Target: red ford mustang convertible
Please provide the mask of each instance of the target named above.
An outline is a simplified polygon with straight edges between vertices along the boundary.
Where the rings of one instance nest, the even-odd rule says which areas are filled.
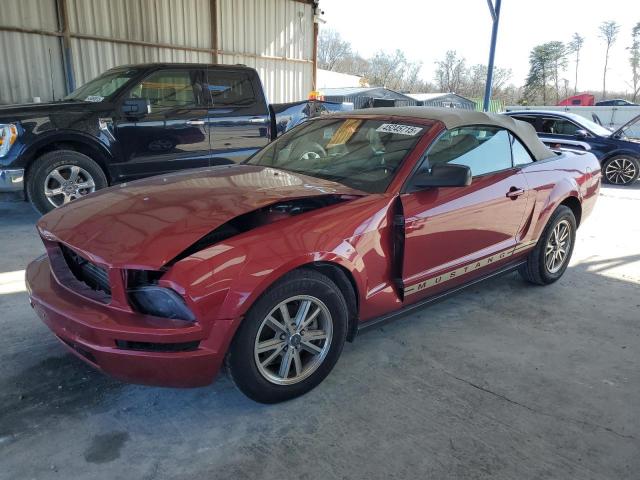
[[[243,163],[160,176],[104,190],[46,214],[37,226],[48,253],[28,265],[27,280],[32,305],[40,317],[71,351],[100,370],[128,382],[181,387],[209,384],[225,362],[233,380],[246,395],[260,402],[277,402],[301,395],[320,383],[336,364],[344,343],[363,329],[439,299],[481,279],[517,269],[528,282],[548,285],[562,276],[572,255],[577,227],[592,210],[600,187],[600,164],[590,153],[553,153],[540,142],[531,126],[505,116],[445,109],[417,107],[369,110],[311,120],[288,133]]]

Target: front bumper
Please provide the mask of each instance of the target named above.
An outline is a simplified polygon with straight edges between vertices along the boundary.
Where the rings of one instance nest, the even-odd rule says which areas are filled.
[[[12,192],[23,191],[24,187],[24,169],[0,169],[0,192]]]
[[[48,257],[42,256],[31,263],[26,270],[26,282],[32,306],[42,320],[72,353],[101,371],[126,382],[173,387],[197,387],[211,383],[221,367],[225,355],[202,346],[190,351],[148,351],[119,348],[117,345],[146,343],[151,344],[184,344],[204,341],[205,333],[199,324],[187,324],[183,326],[177,321],[159,318],[113,308],[85,298],[60,285],[51,271]]]

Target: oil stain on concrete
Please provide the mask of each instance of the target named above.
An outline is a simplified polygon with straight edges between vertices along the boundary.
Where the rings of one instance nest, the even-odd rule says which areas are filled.
[[[121,449],[129,438],[129,433],[122,431],[117,431],[95,436],[92,440],[91,444],[84,454],[84,457],[87,462],[97,464],[110,462],[120,457]]]

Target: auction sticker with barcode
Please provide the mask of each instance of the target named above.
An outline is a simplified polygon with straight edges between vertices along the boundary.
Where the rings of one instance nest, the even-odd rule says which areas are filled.
[[[378,132],[389,133],[393,133],[402,135],[413,136],[417,135],[421,130],[422,132],[422,127],[418,127],[407,125],[386,123],[379,126],[376,130]]]

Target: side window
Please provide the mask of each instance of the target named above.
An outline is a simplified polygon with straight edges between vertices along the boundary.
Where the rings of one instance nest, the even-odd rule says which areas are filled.
[[[528,164],[533,162],[533,159],[529,153],[519,140],[514,136],[510,134],[512,156],[513,158],[513,166],[520,166]]]
[[[130,97],[137,98],[144,98],[149,99],[152,107],[167,108],[187,107],[191,106],[202,105],[201,83],[197,80],[198,73],[185,70],[176,70],[174,71],[158,71],[147,77],[130,91]]]
[[[536,126],[536,117],[530,116],[514,116],[515,119],[531,124],[534,128],[535,130]]]
[[[250,74],[238,71],[238,72],[219,70],[212,70],[207,72],[207,84],[210,100],[214,108],[220,107],[224,108],[232,106],[240,106],[247,107],[257,102],[257,95],[254,90]]]
[[[430,170],[435,164],[447,163],[470,166],[473,177],[510,168],[512,167],[510,139],[510,134],[505,130],[495,127],[479,126],[477,127],[464,127],[451,130],[442,135],[429,150],[421,168]]]
[[[542,133],[545,133],[561,135],[575,135],[579,127],[571,122],[567,120],[556,118],[547,118],[542,119]]]

